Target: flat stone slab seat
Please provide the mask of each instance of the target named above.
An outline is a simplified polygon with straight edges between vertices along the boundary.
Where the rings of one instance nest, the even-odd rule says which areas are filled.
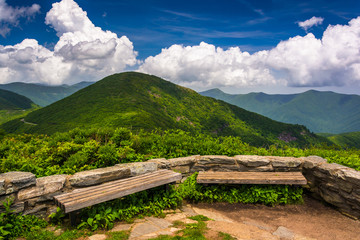
[[[197,179],[197,183],[208,184],[271,184],[294,185],[306,185],[308,180],[303,176],[301,172],[212,172],[208,172],[199,172]]]
[[[181,180],[181,174],[170,170],[160,170],[133,177],[113,181],[94,186],[74,190],[73,192],[55,196],[54,199],[56,204],[66,213],[70,213],[80,209],[111,200],[119,198],[138,192],[160,186],[165,185]]]

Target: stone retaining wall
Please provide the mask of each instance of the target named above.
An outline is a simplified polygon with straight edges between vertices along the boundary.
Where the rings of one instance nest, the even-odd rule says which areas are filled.
[[[45,217],[57,209],[53,202],[53,196],[66,192],[70,192],[78,188],[100,184],[105,182],[129,177],[155,171],[158,169],[171,169],[175,171],[180,172],[186,177],[195,172],[204,171],[250,171],[259,172],[270,171],[274,172],[293,171],[301,171],[308,181],[308,185],[306,187],[312,195],[331,204],[348,216],[360,219],[360,172],[354,170],[350,168],[334,163],[329,164],[325,159],[315,156],[298,158],[288,157],[264,156],[253,156],[241,155],[232,157],[222,156],[196,156],[168,159],[152,159],[146,162],[120,164],[110,167],[80,172],[73,175],[55,175],[46,177],[36,178],[33,173],[21,172],[12,172],[0,174],[0,200],[1,204],[8,196],[14,198],[14,202],[11,207],[16,213],[33,214],[38,216]]]

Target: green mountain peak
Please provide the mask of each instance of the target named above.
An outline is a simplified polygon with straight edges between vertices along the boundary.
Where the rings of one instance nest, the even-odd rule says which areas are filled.
[[[16,120],[3,124],[2,127],[9,132],[15,132],[44,133],[51,134],[58,131],[66,131],[78,127],[82,128],[97,127],[126,127],[134,129],[142,129],[150,131],[159,128],[164,129],[181,129],[186,131],[195,132],[199,131],[213,135],[222,136],[228,135],[239,136],[245,141],[257,145],[262,145],[291,140],[298,145],[320,141],[303,126],[280,123],[260,115],[212,98],[205,97],[190,89],[179,86],[155,76],[134,72],[126,72],[109,76],[61,100],[27,115],[24,120],[28,123],[33,123],[32,125]],[[285,136],[290,138],[279,140]]]

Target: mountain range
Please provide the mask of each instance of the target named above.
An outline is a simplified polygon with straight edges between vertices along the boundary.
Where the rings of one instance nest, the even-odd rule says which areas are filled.
[[[299,146],[324,141],[324,138],[316,136],[303,126],[281,123],[255,113],[250,112],[220,100],[203,96],[192,90],[185,88],[151,75],[133,72],[126,72],[109,76],[91,85],[84,88],[69,96],[50,105],[29,113],[22,122],[18,119],[5,123],[1,127],[8,132],[46,133],[50,134],[60,131],[66,131],[78,127],[82,128],[99,127],[127,127],[136,130],[144,129],[149,131],[159,128],[164,130],[169,129],[180,129],[192,132],[198,131],[218,136],[232,135],[241,137],[244,141],[254,145],[262,145],[285,142]]]
[[[94,82],[82,82],[72,85],[48,86],[34,83],[30,83],[14,82],[15,83],[4,84],[0,84],[0,89],[11,91],[24,96],[32,100],[36,104],[43,107],[55,102],[74,93],[79,90],[92,84]]]
[[[312,90],[303,93],[280,95],[282,94],[271,95],[263,93],[235,94],[229,94],[225,93],[219,89],[214,89],[199,93],[202,95],[216,98],[245,109],[268,117],[281,122],[304,125],[312,131],[318,133],[333,133],[333,134],[349,132],[360,131],[360,96],[356,95],[350,95],[331,92],[323,92]]]

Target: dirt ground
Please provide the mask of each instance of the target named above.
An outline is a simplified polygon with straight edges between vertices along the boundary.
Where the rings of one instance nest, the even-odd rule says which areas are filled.
[[[285,227],[297,234],[310,238],[314,238],[320,240],[360,240],[360,221],[352,219],[341,214],[333,208],[322,203],[308,196],[304,196],[304,204],[298,205],[293,205],[269,207],[262,205],[216,203],[210,204],[205,203],[191,204],[195,207],[209,211],[219,212],[234,221],[243,223],[274,231],[281,226]]]

